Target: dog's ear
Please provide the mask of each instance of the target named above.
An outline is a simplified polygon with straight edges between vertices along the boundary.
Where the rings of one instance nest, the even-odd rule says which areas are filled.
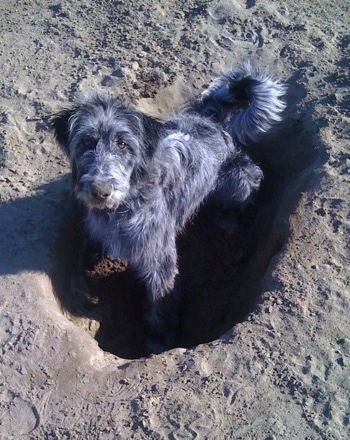
[[[54,133],[55,138],[68,157],[70,154],[68,142],[69,138],[69,132],[70,128],[69,120],[74,113],[74,110],[64,110],[54,115],[50,120],[50,126]]]
[[[159,137],[162,124],[155,118],[144,114],[142,114],[142,122],[144,133],[144,137],[146,145],[147,150],[149,155],[153,155],[155,149],[159,141]]]

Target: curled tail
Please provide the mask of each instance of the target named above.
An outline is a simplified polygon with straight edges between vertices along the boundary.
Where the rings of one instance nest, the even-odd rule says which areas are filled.
[[[267,73],[253,68],[247,63],[242,69],[230,71],[215,79],[193,104],[193,110],[203,115],[211,117],[217,121],[222,123],[229,132],[233,138],[244,144],[251,142],[256,142],[262,134],[270,130],[274,123],[281,121],[281,114],[286,106],[283,97],[286,92],[286,86],[282,84]],[[228,126],[224,125],[229,118]],[[245,108],[240,111],[243,105]]]

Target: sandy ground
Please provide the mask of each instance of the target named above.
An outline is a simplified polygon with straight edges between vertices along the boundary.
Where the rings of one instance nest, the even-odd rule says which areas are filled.
[[[349,263],[349,94],[349,1],[302,1],[184,0],[157,2],[146,0],[114,1],[0,1],[1,48],[0,139],[0,275],[0,375],[0,439],[60,439],[342,439],[349,438],[350,412]],[[123,97],[145,111],[163,117],[198,92],[221,70],[241,63],[248,58],[281,76],[289,85],[288,106],[284,123],[264,142],[251,148],[251,154],[265,170],[266,179],[255,203],[235,219],[225,219],[225,230],[200,217],[181,240],[183,294],[180,348],[156,356],[142,357],[142,329],[127,317],[138,290],[124,276],[110,275],[96,283],[116,283],[115,302],[107,285],[101,308],[73,307],[67,298],[74,233],[74,222],[69,204],[69,169],[42,117],[69,105],[78,91],[92,86]]]

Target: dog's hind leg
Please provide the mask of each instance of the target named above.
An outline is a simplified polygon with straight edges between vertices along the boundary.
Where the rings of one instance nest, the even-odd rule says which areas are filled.
[[[210,198],[210,201],[220,208],[224,209],[234,207],[246,201],[251,195],[255,191],[259,188],[261,181],[263,177],[263,173],[259,166],[254,163],[247,154],[242,151],[237,151],[234,157],[225,162],[220,171],[216,189]]]

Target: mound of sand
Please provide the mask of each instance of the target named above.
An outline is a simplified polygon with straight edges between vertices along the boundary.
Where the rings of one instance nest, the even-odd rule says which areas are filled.
[[[124,439],[128,438],[213,439],[339,439],[348,437],[350,419],[349,392],[350,324],[348,240],[349,224],[349,96],[349,6],[344,2],[278,2],[238,0],[155,2],[147,0],[85,2],[5,1],[0,6],[2,84],[0,98],[0,222],[0,336],[1,340],[0,437],[5,439]],[[161,117],[178,108],[225,68],[243,63],[247,58],[284,78],[289,85],[288,106],[283,124],[260,144],[250,147],[250,154],[262,166],[266,178],[254,204],[232,217],[199,215],[179,240],[182,301],[180,347],[157,356],[145,357],[142,312],[142,290],[124,263],[93,258],[86,265],[86,279],[92,291],[90,298],[71,298],[69,286],[76,227],[70,204],[68,166],[42,118],[68,105],[79,91],[92,86],[127,99],[146,112]]]

